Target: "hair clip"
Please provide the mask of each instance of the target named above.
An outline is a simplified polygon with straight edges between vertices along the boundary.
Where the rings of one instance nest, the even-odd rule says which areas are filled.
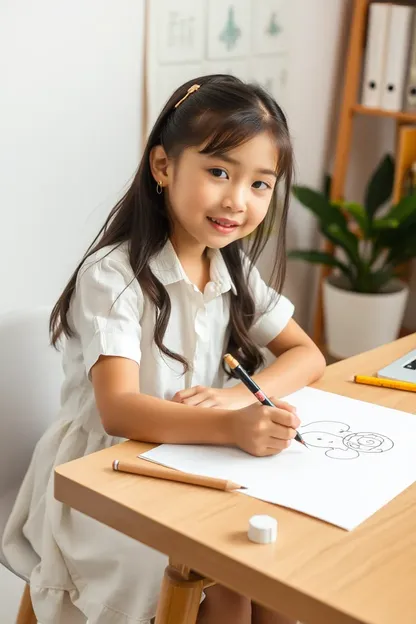
[[[200,85],[198,84],[193,84],[188,90],[185,96],[175,105],[175,109],[191,94],[196,91],[200,88]]]

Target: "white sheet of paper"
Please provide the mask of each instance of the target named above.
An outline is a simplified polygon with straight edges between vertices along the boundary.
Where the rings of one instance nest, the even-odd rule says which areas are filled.
[[[351,531],[413,483],[416,479],[416,454],[414,450],[416,435],[416,415],[309,388],[304,388],[284,399],[296,406],[302,424],[299,430],[308,445],[308,449],[294,441],[289,449],[274,457],[260,458],[254,457],[234,448],[196,445],[162,445],[142,455],[142,457],[175,469],[202,475],[229,479],[248,487],[242,493],[305,513]]]

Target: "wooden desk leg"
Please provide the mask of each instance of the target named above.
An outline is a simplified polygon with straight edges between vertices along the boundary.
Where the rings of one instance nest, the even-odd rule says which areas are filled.
[[[203,589],[211,584],[209,581],[183,565],[171,562],[165,571],[156,616],[155,624],[195,624],[196,622]]]

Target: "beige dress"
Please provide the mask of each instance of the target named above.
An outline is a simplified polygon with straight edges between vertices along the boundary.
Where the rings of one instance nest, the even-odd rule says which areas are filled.
[[[70,322],[76,334],[65,343],[63,361],[65,375],[59,417],[39,441],[4,534],[3,545],[5,555],[16,571],[30,578],[31,596],[38,621],[42,624],[86,624],[119,624],[148,623],[155,614],[160,585],[167,560],[165,556],[56,501],[53,495],[53,467],[120,442],[104,431],[95,403],[89,372],[101,354],[125,357],[140,363],[140,389],[144,393],[170,400],[178,390],[196,385],[222,387],[224,383],[221,365],[229,318],[229,292],[235,290],[220,252],[211,250],[211,279],[202,294],[187,278],[169,241],[165,247],[151,262],[151,270],[165,286],[171,298],[172,310],[164,342],[172,351],[182,353],[192,365],[188,373],[183,376],[181,363],[162,357],[154,343],[154,309],[142,292],[129,264],[126,245],[114,249],[106,248],[89,258],[80,271],[70,310]],[[260,313],[267,307],[270,292],[255,269],[249,279],[259,314],[250,334],[259,346],[265,346],[285,327],[293,312],[293,305],[283,296],[264,314]]]

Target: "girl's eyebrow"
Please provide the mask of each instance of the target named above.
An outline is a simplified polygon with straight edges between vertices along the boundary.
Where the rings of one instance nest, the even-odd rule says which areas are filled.
[[[228,155],[227,153],[216,152],[208,155],[212,158],[218,158],[224,161],[241,167],[241,163],[237,160]],[[259,168],[254,171],[264,175],[271,175],[277,178],[277,174],[275,170],[264,168]]]

